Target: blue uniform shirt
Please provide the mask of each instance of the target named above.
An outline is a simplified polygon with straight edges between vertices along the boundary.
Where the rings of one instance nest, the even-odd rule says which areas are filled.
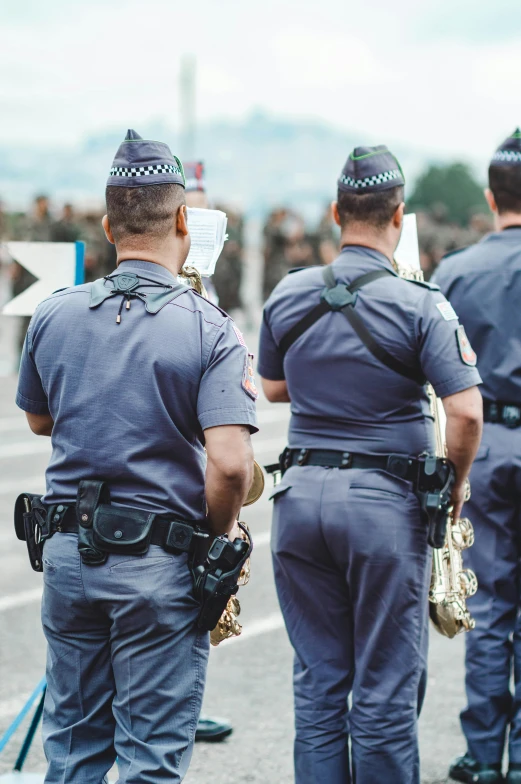
[[[241,336],[229,316],[189,289],[152,316],[141,301],[132,300],[131,310],[124,310],[121,324],[115,324],[121,298],[108,299],[96,309],[89,309],[91,283],[59,291],[39,305],[31,321],[23,352],[16,404],[28,413],[51,414],[54,421],[51,460],[46,474],[47,488],[45,503],[73,503],[80,479],[101,478],[108,481],[114,503],[160,513],[173,512],[185,519],[201,519],[205,512],[204,486],[206,462],[202,431],[213,426],[239,424],[256,431],[255,388],[247,385],[248,353]],[[117,271],[134,272],[159,282],[176,283],[174,276],[162,266],[142,261],[124,261]]]
[[[423,387],[389,369],[373,356],[341,313],[327,313],[291,346],[284,358],[278,347],[283,335],[319,302],[324,285],[321,268],[315,267],[288,275],[275,289],[265,306],[260,342],[259,373],[268,380],[287,380],[292,414],[289,432],[289,446],[296,448],[317,447],[352,451],[367,454],[401,453],[414,456],[426,451],[433,452],[435,443],[427,395]],[[396,277],[385,277],[372,282],[358,292],[355,308],[377,342],[395,357],[412,368],[419,366],[440,397],[445,397],[480,383],[479,372],[462,361],[456,336],[457,318],[446,320],[448,304],[441,293]],[[336,280],[348,284],[365,273],[385,267],[392,269],[390,261],[378,251],[358,246],[348,246],[332,264]]]
[[[472,345],[478,356],[478,367],[483,380],[482,394],[488,400],[521,405],[521,226],[488,235],[479,243],[449,256],[441,262],[434,279],[456,310]]]

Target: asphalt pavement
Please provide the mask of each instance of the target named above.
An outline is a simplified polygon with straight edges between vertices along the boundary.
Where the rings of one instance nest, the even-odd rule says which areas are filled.
[[[266,492],[257,504],[244,510],[243,518],[250,526],[256,540],[250,584],[241,590],[243,635],[212,650],[204,708],[206,714],[228,718],[234,723],[234,733],[225,743],[213,745],[197,744],[189,774],[185,780],[189,784],[242,784],[246,782],[288,784],[293,781],[292,768],[293,721],[291,684],[292,654],[279,611],[272,575],[269,545],[271,506],[268,499],[271,479],[267,477]],[[49,439],[35,437],[29,432],[23,413],[13,404],[17,379],[13,376],[0,379],[0,738],[44,673],[45,643],[40,627],[39,606],[42,578],[30,569],[23,543],[16,541],[12,524],[12,510],[15,497],[21,491],[41,492],[46,463],[50,452]],[[449,641],[431,631],[429,687],[420,726],[423,784],[445,783],[448,762],[465,747],[458,724],[458,713],[463,704],[463,638]],[[254,436],[255,453],[260,464],[273,462],[284,445],[288,414],[287,406],[271,406],[263,398],[259,402],[260,432]],[[0,756],[0,778],[12,768],[23,734],[22,728]],[[40,740],[37,736],[26,765],[27,772],[44,772],[45,763]]]

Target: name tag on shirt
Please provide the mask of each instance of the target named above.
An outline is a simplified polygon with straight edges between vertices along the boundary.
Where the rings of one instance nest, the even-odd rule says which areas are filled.
[[[452,306],[450,302],[446,301],[442,301],[444,302],[437,303],[436,308],[437,307],[443,317],[447,321],[454,320],[458,320],[458,316]]]

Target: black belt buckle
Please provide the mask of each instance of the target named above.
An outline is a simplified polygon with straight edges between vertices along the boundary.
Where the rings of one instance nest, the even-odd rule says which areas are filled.
[[[521,410],[518,406],[510,405],[504,405],[502,411],[501,422],[508,428],[512,429],[516,428],[520,425],[521,419]]]
[[[168,532],[165,540],[164,549],[177,552],[189,552],[191,546],[194,533],[194,528],[192,526],[180,521],[172,521],[169,526]]]
[[[411,471],[411,467],[413,464],[413,460],[407,456],[396,454],[390,454],[387,459],[386,471],[399,478],[411,480],[412,482],[412,478],[410,475]]]

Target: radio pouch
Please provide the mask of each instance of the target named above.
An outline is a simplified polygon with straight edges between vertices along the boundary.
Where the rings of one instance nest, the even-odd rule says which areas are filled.
[[[106,552],[133,555],[143,555],[148,551],[156,514],[128,507],[118,507],[102,504],[95,509],[93,524],[93,539],[95,546]]]

